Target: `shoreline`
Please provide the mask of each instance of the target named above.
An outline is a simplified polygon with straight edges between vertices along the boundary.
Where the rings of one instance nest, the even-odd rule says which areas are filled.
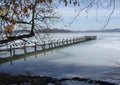
[[[74,81],[81,82],[85,82],[89,84],[104,85],[118,85],[120,84],[114,83],[112,83],[104,81],[97,80],[93,80],[86,78],[72,77],[74,78],[56,78],[45,76],[33,76],[19,75],[10,74],[4,73],[0,73],[0,85],[13,85],[11,84],[18,85],[48,85],[49,83],[53,85],[64,85],[62,83],[66,81]]]

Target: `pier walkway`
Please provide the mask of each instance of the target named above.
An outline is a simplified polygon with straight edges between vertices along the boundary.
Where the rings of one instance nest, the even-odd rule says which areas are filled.
[[[78,37],[69,39],[65,39],[59,40],[60,39],[56,40],[52,40],[47,42],[43,41],[42,44],[40,44],[36,42],[33,42],[35,43],[31,45],[27,45],[25,44],[19,47],[17,47],[10,45],[10,47],[6,49],[0,49],[0,53],[2,52],[4,52],[2,53],[7,52],[7,56],[3,55],[0,54],[0,63],[11,62],[13,60],[15,60],[23,58],[26,60],[26,57],[29,57],[31,55],[35,55],[37,58],[37,54],[43,52],[45,55],[47,50],[48,51],[59,48],[72,45],[75,44],[85,42],[92,40],[94,40],[98,37],[94,36],[84,36],[82,37]]]

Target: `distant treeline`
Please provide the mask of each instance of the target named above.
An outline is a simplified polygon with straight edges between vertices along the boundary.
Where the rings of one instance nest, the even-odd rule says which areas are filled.
[[[43,33],[66,33],[75,32],[75,31],[63,29],[59,29],[55,28],[56,29],[44,29],[38,30],[38,32]]]
[[[98,30],[92,30],[80,31],[78,32],[120,32],[120,29],[118,28],[114,28],[116,29],[110,29]]]
[[[63,29],[53,28],[55,29],[39,29],[34,31],[37,33],[74,33],[87,32],[120,32],[120,29],[118,28],[114,29],[110,29],[98,30],[91,30],[79,31],[75,31]],[[11,32],[13,33],[30,33],[30,30],[15,30],[13,31]],[[0,33],[2,33],[1,30]]]
[[[72,33],[77,31],[67,30],[63,29],[59,29],[55,28],[56,29],[41,29],[35,30],[35,32],[40,33]],[[16,31],[12,31],[12,33],[30,33],[30,30],[14,30]]]

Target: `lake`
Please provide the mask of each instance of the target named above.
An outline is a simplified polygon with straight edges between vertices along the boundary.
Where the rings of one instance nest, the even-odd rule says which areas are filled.
[[[9,62],[2,64],[0,64],[0,72],[16,74],[32,75],[36,75],[58,77],[74,77],[76,76],[86,78],[98,79],[115,82],[119,82],[120,84],[120,33],[63,33],[65,34],[60,33],[58,34],[51,34],[51,36],[49,37],[56,38],[63,38],[79,36],[90,35],[95,35],[98,37],[97,40],[95,40],[78,44],[70,46],[57,49],[53,50],[50,51],[45,54],[43,53],[38,54],[37,57],[33,56],[33,55],[26,58],[26,60],[23,59],[15,60],[12,62],[12,66]]]

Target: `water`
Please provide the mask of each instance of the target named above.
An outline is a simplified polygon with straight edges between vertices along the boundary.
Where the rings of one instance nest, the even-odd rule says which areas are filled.
[[[42,54],[38,54],[37,57],[33,56],[28,57],[27,56],[26,61],[24,59],[14,60],[12,63],[12,65],[10,65],[10,62],[5,63],[0,65],[0,72],[11,73],[16,74],[35,75],[39,75],[43,76],[48,75],[46,76],[61,77],[72,77],[76,76],[85,78],[89,78],[105,80],[109,81],[116,82],[120,83],[120,34],[118,33],[84,33],[80,34],[53,34],[54,36],[52,37],[56,38],[76,36],[91,35],[97,35],[99,39],[83,43],[74,45],[71,46],[58,49],[47,52],[46,55]]]

